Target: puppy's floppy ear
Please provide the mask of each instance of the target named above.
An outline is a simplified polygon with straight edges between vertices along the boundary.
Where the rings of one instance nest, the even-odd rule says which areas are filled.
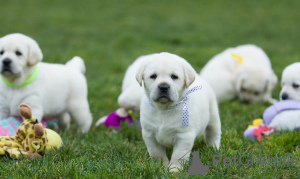
[[[31,40],[28,40],[28,62],[27,60],[28,66],[33,66],[39,62],[42,61],[43,57],[42,51],[41,50],[38,44],[33,39],[29,39]]]
[[[276,85],[278,81],[278,79],[274,72],[270,72],[272,73],[268,76],[270,76],[268,80],[266,82],[266,89],[265,91],[271,92],[274,88]]]
[[[237,76],[237,81],[235,85],[235,88],[238,93],[241,89],[243,83],[246,78],[246,75],[245,74],[241,72],[242,73],[238,73]]]
[[[141,85],[139,86],[142,86],[143,75],[145,68],[145,64],[141,64],[138,69],[135,77],[136,77],[137,82]]]
[[[194,82],[196,77],[196,73],[192,67],[190,65],[186,64],[184,66],[185,84],[186,88],[187,88]]]

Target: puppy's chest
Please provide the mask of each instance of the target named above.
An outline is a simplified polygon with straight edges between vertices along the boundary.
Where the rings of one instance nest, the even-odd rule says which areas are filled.
[[[182,131],[181,119],[182,119],[181,115],[179,115],[175,113],[170,113],[168,114],[160,115],[160,119],[158,120],[157,127],[155,135],[158,142],[167,147],[173,147],[178,137],[178,134],[184,131]]]
[[[34,92],[30,93],[25,91],[21,89],[12,89],[10,90],[1,90],[1,93],[0,98],[2,104],[5,108],[9,109],[9,113],[13,115],[19,115],[19,108],[20,104],[25,103],[26,99],[29,99],[32,95],[36,94]]]
[[[161,144],[167,147],[173,147],[178,137],[178,135],[177,137],[178,131],[176,129],[172,128],[159,128],[159,130],[157,132],[155,136],[156,136],[156,140]]]

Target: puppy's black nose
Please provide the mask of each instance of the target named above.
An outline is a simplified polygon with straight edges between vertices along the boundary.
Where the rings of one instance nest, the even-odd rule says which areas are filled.
[[[288,94],[284,93],[283,93],[281,97],[282,99],[283,100],[289,99],[288,98]]]
[[[12,61],[9,59],[7,58],[2,61],[2,63],[5,65],[3,66],[8,66]]]
[[[162,84],[157,87],[159,88],[161,92],[167,92],[169,90],[170,86],[167,84]]]

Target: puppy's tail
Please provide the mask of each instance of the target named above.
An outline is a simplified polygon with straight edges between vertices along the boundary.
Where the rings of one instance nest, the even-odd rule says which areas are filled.
[[[85,65],[83,59],[77,56],[74,57],[66,63],[66,66],[76,69],[82,73],[83,74],[85,74],[86,70]]]

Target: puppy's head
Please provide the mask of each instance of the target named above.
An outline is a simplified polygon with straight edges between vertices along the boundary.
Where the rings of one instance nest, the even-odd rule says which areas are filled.
[[[280,94],[280,100],[285,100],[289,99],[296,100],[300,100],[300,63],[298,62],[299,63],[294,63],[290,65],[285,68],[282,74],[282,78],[281,82],[282,88]]]
[[[34,40],[27,36],[20,34],[11,34],[6,36],[5,36],[0,39],[0,69],[1,75],[8,79],[12,80],[17,78],[23,75],[24,71],[29,68],[33,66],[42,60],[43,56],[43,55],[38,45]]]
[[[261,69],[256,67],[249,67],[245,68],[241,68],[237,74],[237,77],[236,90],[238,94],[238,98],[243,102],[248,103],[255,102],[263,100],[263,99],[267,93],[271,93],[277,83],[277,77],[272,70],[270,70],[266,71],[265,69]]]
[[[196,73],[192,67],[182,58],[178,56],[168,53],[160,53],[158,54],[150,55],[149,58],[142,63],[136,74],[136,78],[141,87],[144,83],[144,88],[146,92],[147,97],[152,101],[165,105],[171,104],[178,101],[183,95],[187,87],[188,87],[195,81]]]

